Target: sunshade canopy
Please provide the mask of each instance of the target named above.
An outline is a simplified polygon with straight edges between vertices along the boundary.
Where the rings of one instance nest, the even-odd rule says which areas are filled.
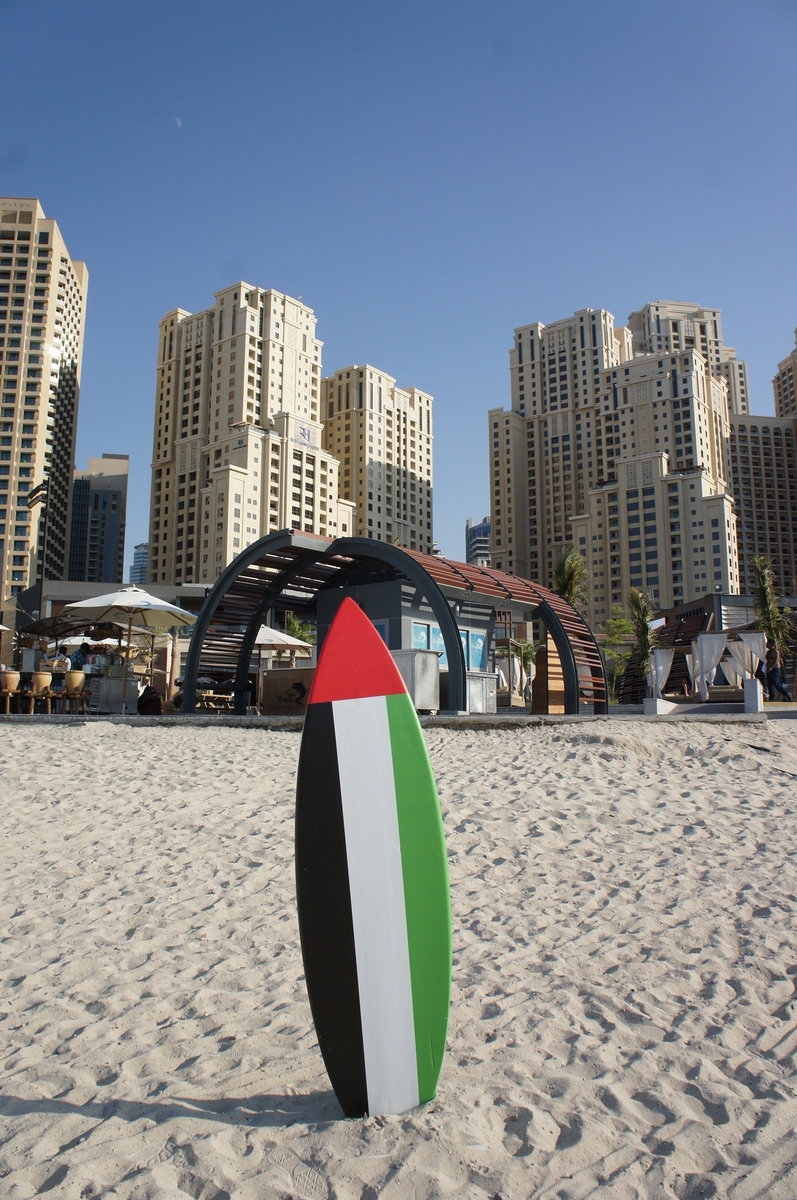
[[[196,624],[196,615],[168,602],[153,596],[137,586],[131,585],[113,593],[65,605],[65,611],[87,614],[98,620],[113,621],[117,622],[126,620],[128,627],[128,641],[132,641],[132,624],[135,616],[137,626],[144,626],[151,633],[181,625]],[[122,714],[126,712],[129,649],[124,662]]]
[[[167,629],[177,625],[195,624],[196,614],[153,596],[137,586],[128,586],[110,594],[64,605],[64,612],[73,615],[86,615],[97,621],[108,621],[127,624],[131,617],[135,617],[137,626],[145,626],[148,630]]]
[[[97,622],[91,615],[81,616],[62,613],[54,617],[42,618],[25,626],[18,631],[21,636],[42,637],[59,640],[70,635],[83,633],[82,641],[98,641],[108,638],[115,640],[120,637],[122,627],[127,628],[128,620],[113,622]]]
[[[255,639],[255,645],[262,647],[281,647],[312,650],[311,644],[296,638],[278,629],[275,629],[262,625]]]

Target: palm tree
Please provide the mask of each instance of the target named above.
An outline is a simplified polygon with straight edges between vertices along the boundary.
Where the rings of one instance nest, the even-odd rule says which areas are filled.
[[[574,543],[562,550],[554,565],[552,589],[572,606],[586,605],[588,601],[588,573],[585,559]]]
[[[285,618],[285,632],[291,636],[310,644],[315,644],[317,639],[316,628],[313,624],[300,620],[294,613],[289,611]],[[277,647],[276,652],[278,660],[287,651],[289,655],[291,668],[296,667],[297,647]]]
[[[531,642],[520,640],[518,644],[520,648],[522,663],[526,669],[535,662],[537,649],[536,645]]]
[[[658,639],[657,631],[651,629],[650,623],[653,617],[653,608],[646,594],[635,588],[629,590],[628,602],[633,630],[637,645],[631,656],[631,662],[639,668],[643,676],[647,676],[650,669],[650,659]]]
[[[632,651],[629,640],[634,634],[634,625],[625,615],[621,604],[612,604],[610,618],[606,621],[603,646],[610,686],[610,699],[615,700],[617,683],[622,678],[626,665],[631,657]]]
[[[317,639],[316,628],[312,623],[300,620],[293,612],[286,612],[285,632],[291,636],[311,644],[315,644]]]
[[[790,618],[779,607],[780,599],[777,595],[772,580],[771,560],[765,556],[756,555],[751,557],[750,562],[754,573],[755,585],[755,608],[758,628],[765,632],[767,639],[774,642],[782,659],[791,646],[792,639]]]

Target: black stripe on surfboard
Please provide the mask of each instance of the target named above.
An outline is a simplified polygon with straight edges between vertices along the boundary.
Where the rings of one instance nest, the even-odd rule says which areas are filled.
[[[327,702],[307,706],[297,776],[296,839],[296,877],[299,927],[308,993],[318,1041],[330,1080],[346,1117],[362,1116],[368,1111],[367,1088],[345,835],[332,704]]]

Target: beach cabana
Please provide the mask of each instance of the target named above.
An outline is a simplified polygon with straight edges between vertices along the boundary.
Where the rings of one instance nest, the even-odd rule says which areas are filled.
[[[257,634],[272,611],[291,611],[316,617],[319,648],[344,596],[352,596],[369,616],[391,650],[435,650],[440,657],[445,709],[467,712],[469,679],[485,674],[492,659],[496,614],[500,610],[518,610],[538,621],[547,633],[560,663],[564,712],[577,713],[584,702],[596,712],[606,711],[606,685],[603,663],[593,635],[580,615],[559,596],[531,580],[366,538],[329,538],[287,530],[262,538],[244,551],[222,571],[197,618],[184,675],[184,712],[194,711],[197,677],[235,675],[235,712],[246,712]]]

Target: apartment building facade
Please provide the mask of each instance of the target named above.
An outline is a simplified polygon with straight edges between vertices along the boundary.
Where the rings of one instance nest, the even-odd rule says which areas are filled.
[[[797,328],[795,334],[795,347],[785,359],[779,362],[777,372],[772,382],[776,418],[786,418],[797,415],[797,395],[795,391],[795,376],[797,376]]]
[[[264,290],[240,281],[216,293],[213,307],[195,314],[176,308],[160,321],[154,418],[148,576],[151,583],[212,582],[236,555],[266,533],[289,528],[336,537],[352,531],[354,505],[338,497],[338,461],[323,448],[319,404],[323,344],[315,337],[316,317],[307,304],[273,290]]]
[[[755,581],[750,559],[756,554],[770,558],[775,588],[783,595],[794,595],[797,590],[797,417],[770,418],[751,414],[731,418],[729,453],[732,489],[736,503],[740,591],[749,594],[754,591]]]
[[[736,349],[724,344],[722,334],[721,310],[703,308],[690,303],[675,301],[656,301],[629,315],[628,324],[632,333],[634,353],[651,355],[687,352],[694,349],[701,354],[708,372],[724,379],[727,387],[729,413],[742,415],[749,411],[749,391],[746,362],[737,359]]]
[[[87,471],[75,470],[73,477],[68,568],[67,579],[72,581],[123,583],[129,455],[104,454],[100,457],[89,458]]]
[[[68,567],[70,515],[88,277],[85,263],[72,259],[55,219],[47,218],[37,198],[0,197],[0,362],[2,385],[0,396],[0,597],[19,594],[43,575],[49,579],[65,579]],[[30,512],[27,507],[28,494],[41,483],[47,484],[46,501]]]
[[[537,580],[549,587],[558,550],[569,538],[569,518],[585,508],[588,491],[614,462],[614,445],[592,444],[593,415],[602,398],[604,373],[616,368],[633,354],[629,330],[615,330],[613,316],[606,310],[585,309],[548,326],[538,323],[516,328],[510,355],[511,410],[493,409],[488,414],[490,441],[492,561],[496,568]],[[575,411],[583,412],[576,430]]]
[[[495,566],[551,585],[556,558],[574,540],[587,561],[591,585],[588,617],[595,628],[606,623],[613,603],[622,603],[630,586],[642,587],[660,607],[721,587],[736,592],[739,584],[734,508],[728,492],[728,386],[723,369],[721,326],[706,328],[706,355],[713,354],[714,370],[696,345],[701,331],[681,321],[676,350],[671,307],[661,302],[631,315],[628,327],[617,329],[609,311],[584,309],[550,327],[539,324],[517,328],[510,356],[512,410],[490,410],[492,558]],[[701,548],[716,544],[711,533],[719,533],[720,554]]]
[[[325,450],[339,460],[341,495],[355,505],[354,529],[357,536],[386,541],[430,554],[433,547],[433,397],[417,388],[399,389],[394,378],[370,364],[351,364],[322,381],[322,408]]]

